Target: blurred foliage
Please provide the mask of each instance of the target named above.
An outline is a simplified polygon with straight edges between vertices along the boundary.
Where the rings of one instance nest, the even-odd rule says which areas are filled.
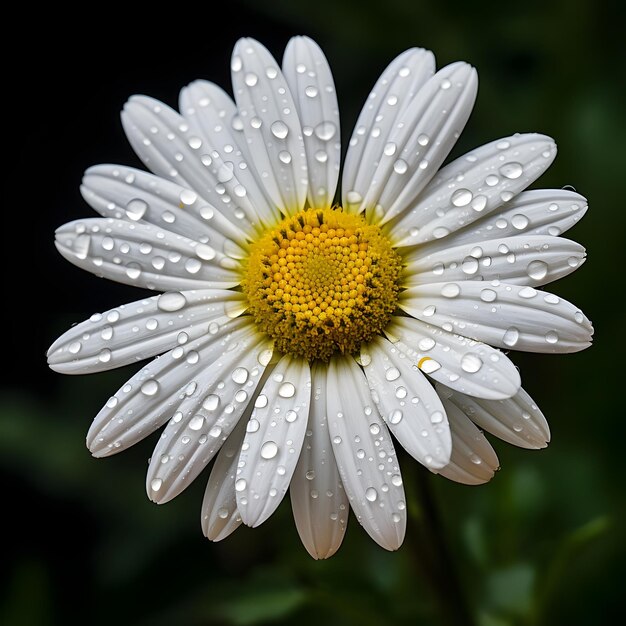
[[[104,15],[80,28],[49,28],[45,10],[30,36],[38,67],[17,66],[7,80],[19,95],[19,146],[11,174],[19,189],[32,190],[32,164],[43,169],[38,178],[39,199],[47,205],[34,222],[42,278],[13,265],[10,272],[24,308],[41,316],[24,343],[24,319],[13,317],[8,328],[15,362],[8,370],[0,397],[0,466],[3,470],[5,539],[0,594],[0,623],[12,626],[111,622],[142,625],[393,624],[508,626],[610,623],[618,609],[625,551],[623,481],[624,408],[617,391],[621,388],[624,313],[617,299],[625,284],[620,266],[625,228],[623,204],[624,84],[623,5],[599,0],[528,0],[524,3],[339,0],[249,2],[224,6],[225,16],[202,19],[145,12]],[[311,34],[325,49],[335,76],[342,114],[344,146],[369,89],[392,56],[415,44],[433,49],[440,65],[462,58],[477,66],[481,82],[476,108],[452,156],[498,137],[520,131],[540,131],[557,138],[560,154],[540,186],[572,185],[590,200],[590,212],[570,235],[588,247],[589,260],[576,275],[556,284],[554,291],[582,307],[596,324],[596,345],[584,353],[559,357],[513,353],[527,387],[550,421],[554,440],[546,451],[530,452],[494,442],[503,468],[489,485],[473,489],[432,476],[408,458],[401,458],[411,518],[405,546],[392,555],[375,546],[352,518],[341,551],[327,562],[314,562],[300,545],[287,500],[259,530],[242,528],[221,544],[211,544],[200,534],[201,479],[167,506],[156,507],[144,496],[143,473],[154,437],[116,458],[96,462],[82,445],[89,420],[132,369],[88,377],[62,377],[46,370],[43,354],[47,345],[69,324],[138,295],[133,289],[97,281],[57,258],[51,243],[54,226],[88,213],[77,192],[82,169],[99,161],[138,163],[126,144],[115,113],[129,94],[144,91],[175,106],[178,87],[200,76],[228,86],[228,57],[238,36],[257,36],[279,57],[290,35]],[[16,236],[12,259],[22,259],[23,245]],[[463,619],[464,605],[473,617]]]

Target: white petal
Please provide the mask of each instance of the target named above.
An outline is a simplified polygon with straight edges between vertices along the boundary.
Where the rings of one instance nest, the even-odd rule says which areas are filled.
[[[420,246],[411,247],[403,257],[406,269],[403,275],[403,288],[427,283],[460,281],[464,280],[489,281],[496,279],[513,284],[538,286],[554,281],[567,275],[582,265],[585,260],[585,250],[580,244],[560,237],[524,235],[493,239],[478,242],[468,242],[452,247],[442,245],[447,239]]]
[[[413,203],[435,173],[455,143],[471,112],[476,95],[478,79],[475,69],[464,63],[455,63],[442,69],[421,88],[409,105],[401,113],[388,134],[386,143],[374,154],[368,156],[376,165],[374,172],[366,164],[364,174],[359,170],[353,190],[363,197],[362,205],[375,220],[382,224],[403,212]]]
[[[454,404],[444,399],[443,404],[449,417],[452,436],[452,452],[450,464],[444,468],[435,472],[453,481],[469,485],[483,484],[491,480],[499,466],[499,462],[496,454],[491,445],[480,431],[466,415]]]
[[[262,183],[256,179],[254,167],[250,166],[250,156],[242,130],[243,126],[235,105],[231,98],[217,85],[199,79],[181,90],[180,99],[180,110],[189,124],[189,135],[195,135],[192,146],[201,153],[201,162],[208,168],[218,185],[215,189],[223,197],[227,196],[249,216],[257,215],[262,222],[269,224],[278,219],[279,213],[264,191]]]
[[[179,346],[152,361],[138,372],[111,397],[93,421],[87,436],[87,444],[93,456],[102,457],[117,453],[146,437],[169,419],[188,394],[193,394],[197,386],[195,378],[206,364],[213,361],[256,332],[249,317],[244,316],[229,322],[217,335],[204,335],[195,341]],[[108,354],[104,353],[101,358],[108,358]]]
[[[419,244],[441,238],[473,222],[509,201],[541,175],[553,161],[556,154],[556,146],[551,138],[533,133],[516,135],[489,143],[457,159],[439,171],[437,175],[424,190],[418,201],[401,215],[390,228],[390,236],[396,246],[407,246]]]
[[[209,477],[201,509],[201,522],[204,535],[212,541],[220,541],[228,536],[241,525],[242,521],[237,508],[235,485],[238,456],[245,435],[247,422],[253,407],[251,402],[234,429],[219,451]]]
[[[304,546],[314,559],[326,559],[333,555],[338,549],[343,539],[348,521],[349,505],[338,471],[328,430],[326,399],[327,395],[325,366],[318,363],[312,366],[312,393],[307,430],[300,457],[292,478],[290,488],[290,496],[294,518],[298,532]]]
[[[550,432],[548,424],[542,413],[527,392],[522,389],[513,397],[503,400],[487,400],[470,397],[464,394],[456,392],[442,385],[437,385],[437,391],[441,397],[447,399],[453,403],[481,428],[509,443],[527,449],[538,449],[546,447],[550,439]]]
[[[496,399],[509,398],[518,392],[521,383],[518,370],[505,354],[487,345],[424,323],[409,317],[394,316],[385,331],[388,337],[415,365],[432,378],[463,393],[483,398]]]
[[[435,60],[432,52],[418,48],[412,48],[399,55],[384,71],[373,88],[360,114],[349,144],[345,162],[342,183],[344,209],[357,210],[361,209],[367,177],[372,178],[377,165],[376,160],[383,151],[389,135],[399,116],[413,100],[414,96],[435,72]]]
[[[402,543],[406,527],[406,507],[401,475],[391,437],[385,424],[372,406],[371,394],[364,375],[352,357],[337,357],[330,359],[327,375],[327,411],[329,432],[338,469],[352,508],[359,522],[376,542],[387,550],[397,550]]]
[[[99,276],[138,287],[161,291],[235,287],[240,281],[239,262],[206,244],[200,243],[150,224],[103,218],[95,218],[74,221],[60,227],[56,232],[56,246],[61,255],[75,265]]]
[[[377,338],[361,350],[361,360],[373,399],[391,431],[406,450],[416,459],[428,468],[442,468],[450,461],[451,444],[450,431],[444,409],[433,387],[419,369],[401,352],[388,341],[381,337]]]
[[[200,290],[183,292],[170,292],[117,307],[102,314],[95,314],[88,320],[74,326],[55,341],[48,351],[48,363],[54,371],[69,374],[80,374],[97,372],[112,369],[151,357],[205,335],[219,333],[221,326],[244,311],[247,305],[243,294],[228,290]],[[104,353],[107,358],[103,361],[100,356]]]
[[[588,203],[584,197],[572,191],[561,189],[540,189],[522,192],[494,211],[441,239],[429,244],[429,248],[437,245],[454,247],[466,243],[475,243],[500,237],[508,237],[520,234],[558,236],[576,224],[585,215]]]
[[[581,311],[568,302],[550,293],[536,290],[530,286],[522,287],[497,282],[464,281],[457,283],[433,283],[407,289],[400,296],[399,306],[411,315],[428,323],[498,347],[535,352],[577,352],[589,346],[593,330],[591,324]]]
[[[104,217],[146,222],[192,239],[208,242],[228,256],[241,257],[241,248],[247,248],[245,231],[229,220],[213,206],[204,201],[194,192],[177,184],[137,169],[116,165],[98,165],[88,169],[82,181],[81,192],[86,201]]]
[[[310,368],[306,360],[285,355],[276,366],[255,402],[255,408],[252,414],[239,458],[239,469],[236,485],[238,509],[245,524],[256,527],[270,517],[282,500],[287,490],[301,451],[307,425],[311,393],[311,379]]]
[[[283,60],[283,71],[295,102],[303,132],[309,180],[308,191],[308,200],[311,207],[323,209],[332,205],[338,181],[340,162],[340,131],[339,112],[335,87],[331,71],[325,56],[319,46],[308,37],[293,37],[287,46]]]
[[[286,81],[276,62],[266,48],[253,39],[245,38],[238,41],[234,50],[231,64],[233,88],[245,135],[255,168],[269,195],[277,207],[287,214],[293,214],[304,206],[307,193],[307,166],[301,127],[294,101]]]
[[[155,502],[164,503],[177,496],[195,479],[214,456],[233,430],[254,395],[262,374],[272,355],[271,344],[261,334],[253,333],[239,341],[213,362],[201,359],[205,366],[194,376],[194,392],[186,395],[156,444],[147,473],[146,486],[148,496]]]

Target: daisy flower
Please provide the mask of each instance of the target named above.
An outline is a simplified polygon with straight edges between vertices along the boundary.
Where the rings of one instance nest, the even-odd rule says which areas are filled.
[[[453,63],[436,72],[433,53],[414,47],[389,64],[368,97],[352,134],[343,166],[340,203],[335,203],[340,167],[339,111],[332,75],[322,51],[309,37],[294,37],[287,46],[281,68],[266,49],[252,38],[238,41],[231,60],[234,99],[213,83],[197,80],[180,91],[180,113],[152,98],[134,95],[123,108],[122,122],[130,143],[152,174],[116,164],[88,168],[82,184],[83,197],[102,217],[78,220],[58,228],[55,245],[67,260],[97,275],[160,293],[93,316],[70,329],[48,351],[50,367],[69,374],[97,372],[157,357],[143,366],[104,406],[89,429],[87,445],[96,458],[121,452],[165,425],[150,461],[146,486],[150,499],[163,504],[182,492],[214,458],[202,506],[202,529],[210,540],[224,539],[242,523],[257,527],[274,512],[289,489],[296,526],[306,548],[315,559],[331,556],[342,542],[350,508],[370,536],[387,550],[398,549],[405,534],[406,504],[395,447],[398,443],[429,470],[464,484],[488,482],[499,462],[482,429],[523,448],[545,448],[550,432],[542,413],[521,386],[519,372],[503,351],[574,352],[590,346],[592,326],[582,312],[564,299],[537,288],[568,274],[584,263],[584,248],[560,236],[586,213],[586,199],[568,189],[523,191],[550,165],[557,152],[552,138],[524,133],[493,141],[441,167],[470,116],[477,91],[477,72],[465,62]]]

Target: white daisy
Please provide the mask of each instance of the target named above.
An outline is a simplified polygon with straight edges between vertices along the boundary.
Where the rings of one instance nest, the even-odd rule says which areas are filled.
[[[574,305],[537,287],[567,275],[584,262],[584,248],[559,236],[586,213],[586,200],[570,190],[524,190],[550,165],[557,152],[553,140],[540,134],[522,134],[494,141],[440,168],[470,116],[477,90],[477,72],[466,63],[454,63],[436,72],[433,53],[415,47],[391,62],[372,90],[354,129],[343,168],[341,204],[334,204],[340,170],[339,113],[331,71],[320,48],[307,37],[295,37],[286,48],[282,69],[263,46],[250,38],[238,41],[231,61],[235,102],[215,84],[199,80],[181,90],[180,113],[149,97],[132,96],[121,116],[130,143],[153,174],[118,165],[99,165],[85,172],[82,196],[102,217],[71,222],[57,230],[57,248],[69,261],[97,275],[163,293],[98,314],[69,330],[49,349],[49,365],[56,371],[75,374],[102,371],[161,355],[144,366],[105,404],[88,433],[87,444],[95,457],[109,456],[130,446],[167,423],[152,455],[147,476],[148,497],[161,504],[177,496],[215,457],[202,508],[202,526],[207,538],[220,541],[242,523],[255,527],[271,516],[289,488],[295,521],[305,547],[315,559],[331,556],[341,544],[350,506],[368,533],[385,549],[397,550],[405,534],[406,506],[393,439],[430,470],[468,485],[489,481],[499,462],[480,428],[523,448],[543,448],[549,439],[547,421],[521,386],[518,370],[499,348],[539,352],[574,352],[590,345],[592,325]]]

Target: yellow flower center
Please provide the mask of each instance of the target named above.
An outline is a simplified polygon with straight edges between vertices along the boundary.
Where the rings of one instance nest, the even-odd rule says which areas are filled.
[[[396,307],[400,274],[402,267],[401,259],[377,225],[367,224],[363,217],[344,213],[339,206],[322,210],[308,209],[285,219],[250,246],[250,254],[242,285],[248,300],[249,310],[259,328],[273,339],[277,350],[306,358],[326,361],[335,353],[351,354],[358,351],[361,344],[382,331]]]

